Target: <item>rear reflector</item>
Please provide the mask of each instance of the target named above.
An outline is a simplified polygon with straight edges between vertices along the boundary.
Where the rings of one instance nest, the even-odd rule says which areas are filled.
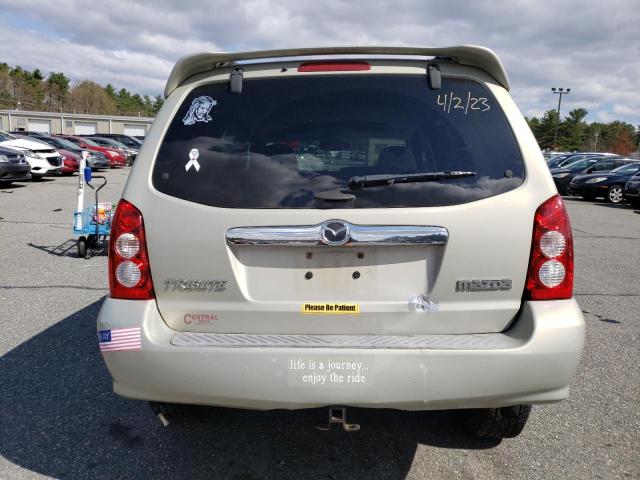
[[[146,246],[143,218],[141,212],[131,203],[122,198],[116,209],[112,224],[109,248],[109,275],[110,297],[121,299],[135,299],[146,300],[154,298],[154,292]]]
[[[525,292],[525,298],[532,300],[543,300],[566,299],[571,298],[573,294],[573,272],[574,266],[572,233],[567,212],[560,196],[552,197],[539,206],[534,217],[532,245]]]
[[[356,62],[350,61],[352,62],[316,62],[304,63],[299,66],[297,70],[299,72],[317,72],[340,71],[367,71],[371,69],[371,67],[369,63],[361,61],[361,62],[356,61]]]

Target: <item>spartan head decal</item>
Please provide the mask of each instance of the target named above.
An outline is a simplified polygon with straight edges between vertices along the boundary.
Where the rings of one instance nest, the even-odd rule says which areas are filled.
[[[213,119],[209,114],[213,106],[217,105],[217,101],[208,96],[199,96],[194,99],[189,110],[183,119],[183,125],[192,125],[198,122],[208,123]]]

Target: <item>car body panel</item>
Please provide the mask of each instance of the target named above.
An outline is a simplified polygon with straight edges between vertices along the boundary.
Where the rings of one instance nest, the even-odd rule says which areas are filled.
[[[333,404],[411,409],[488,407],[564,400],[581,355],[585,323],[574,299],[523,303],[535,210],[557,192],[537,143],[506,88],[481,69],[444,61],[439,64],[443,76],[480,81],[494,96],[515,136],[525,169],[524,183],[509,191],[480,200],[440,207],[339,209],[285,208],[270,209],[224,208],[195,203],[158,192],[152,181],[152,168],[169,124],[193,89],[212,82],[228,82],[232,66],[220,66],[213,71],[180,73],[147,135],[122,196],[143,214],[155,299],[148,301],[106,299],[98,319],[98,330],[140,329],[140,348],[103,353],[118,394],[138,399],[262,409],[314,407]],[[224,237],[230,229],[241,227],[293,227],[318,225],[335,218],[357,226],[435,226],[447,229],[447,245],[284,246],[227,244]],[[366,364],[371,370],[370,382],[362,385],[310,388],[293,370],[291,362],[321,359]],[[216,339],[232,342],[238,335],[265,341],[317,341],[335,334],[351,341],[346,347],[278,347],[274,345],[214,347]],[[298,76],[299,61],[243,65],[244,80]],[[371,60],[371,71],[347,74],[425,75],[425,61]],[[304,303],[358,303],[359,315],[305,315]],[[459,280],[507,278],[513,283],[511,290],[455,291]],[[414,348],[353,348],[353,337],[376,341],[412,341],[416,335],[426,342]],[[426,294],[436,307],[420,314],[410,308],[412,296]],[[203,339],[203,345],[174,343],[184,338]],[[204,291],[198,287],[204,282],[225,288]],[[469,342],[486,341],[487,348],[469,347]],[[313,270],[315,282],[305,280],[305,272]],[[351,276],[357,268],[361,277]]]
[[[119,300],[106,298],[98,318],[98,331],[140,327],[141,349],[122,352],[104,352],[103,357],[113,379],[115,393],[131,398],[168,402],[213,405],[264,410],[278,408],[294,409],[336,405],[414,410],[495,407],[526,403],[544,403],[558,401],[567,397],[571,380],[576,371],[584,342],[584,325],[580,309],[575,300],[525,302],[517,322],[507,331],[497,334],[440,336],[434,335],[424,341],[429,347],[407,349],[397,348],[375,349],[370,348],[276,347],[225,347],[206,345],[175,346],[171,343],[177,334],[164,323],[154,301]],[[335,382],[330,386],[303,379],[306,371],[294,370],[291,366],[321,361],[360,364],[360,382]],[[377,336],[376,341],[384,340],[385,336]]]
[[[510,87],[509,80],[501,61],[493,51],[484,47],[471,45],[459,46],[430,48],[424,47],[380,47],[375,46],[361,47],[333,47],[289,49],[226,53],[197,53],[184,56],[174,66],[165,87],[164,93],[165,99],[188,79],[216,68],[224,68],[234,62],[253,60],[262,60],[266,62],[271,59],[290,57],[308,57],[330,55],[334,57],[338,55],[384,55],[434,57],[448,58],[454,60],[457,64],[475,67],[490,76],[508,91]]]
[[[230,228],[264,225],[255,210],[206,207],[165,195],[154,189],[125,188],[123,196],[143,212],[149,237],[154,239],[148,246],[161,314],[173,329],[198,328],[184,324],[183,316],[190,311],[216,310],[224,320],[199,328],[227,332],[236,331],[261,332],[294,329],[296,333],[321,333],[341,328],[353,333],[368,331],[372,333],[418,331],[422,333],[446,332],[469,333],[502,331],[519,311],[527,264],[517,259],[527,258],[530,250],[533,215],[537,206],[556,193],[534,137],[520,138],[519,148],[528,157],[525,183],[515,190],[473,203],[429,209],[420,208],[341,210],[278,209],[269,211],[269,225],[310,225],[337,218],[357,225],[442,225],[449,230],[450,237],[446,249],[428,248],[393,261],[388,257],[387,265],[397,265],[396,276],[414,275],[415,268],[421,268],[425,275],[412,287],[386,293],[380,281],[381,270],[373,268],[360,279],[358,298],[364,313],[352,319],[314,317],[300,322],[300,306],[303,301],[330,301],[343,298],[340,289],[350,282],[357,259],[344,258],[327,277],[320,272],[318,287],[303,284],[305,250],[293,249],[277,252],[244,248],[229,248],[222,242],[211,242]],[[163,283],[170,278],[219,279],[228,281],[228,289],[214,299],[206,293],[190,292],[187,297],[176,291],[164,291]],[[467,296],[455,291],[456,280],[475,276],[483,278],[512,278],[513,290],[506,292],[476,292]],[[408,299],[424,291],[424,287],[439,303],[439,311],[427,318],[409,314]],[[509,121],[519,123],[519,111],[503,88],[486,83],[501,103]],[[179,101],[192,88],[207,81],[228,81],[228,70],[213,76],[191,82],[177,89],[172,97]],[[138,171],[149,175],[152,159],[144,146],[138,159],[146,162],[132,171],[127,186],[141,182]],[[245,70],[245,78],[280,75],[280,66],[256,66]],[[467,67],[442,65],[443,73],[471,76],[483,74]],[[468,237],[483,231],[481,243],[483,256],[469,248]],[[167,256],[163,252],[187,248],[200,252],[201,257]],[[173,218],[175,236],[162,235],[163,218]],[[313,249],[317,262],[308,264],[324,270],[323,259],[331,253]],[[176,105],[169,103],[167,110],[159,113],[159,124],[167,123]],[[409,62],[407,70],[424,76],[424,63]],[[243,311],[261,311],[262,322],[251,321]],[[365,263],[368,256],[390,255],[389,248],[384,251],[365,250]],[[501,226],[510,221],[515,226],[505,238]],[[153,128],[145,145],[156,144]],[[264,281],[280,272],[277,282]],[[214,265],[200,258],[218,259]],[[391,68],[384,61],[380,69]]]

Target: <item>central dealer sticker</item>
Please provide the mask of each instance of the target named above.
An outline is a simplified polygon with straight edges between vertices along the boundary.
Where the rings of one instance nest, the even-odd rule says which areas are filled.
[[[301,306],[301,313],[306,314],[338,315],[359,315],[360,311],[360,306],[356,303],[339,303],[325,302],[323,303],[303,303]]]

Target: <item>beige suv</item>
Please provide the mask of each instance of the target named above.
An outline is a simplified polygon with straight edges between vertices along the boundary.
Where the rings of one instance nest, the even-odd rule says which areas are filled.
[[[535,140],[509,94],[509,80],[496,54],[482,47],[466,46],[446,48],[325,48],[188,56],[179,61],[167,82],[165,102],[148,135],[130,175],[113,222],[109,255],[110,293],[98,317],[98,341],[118,395],[150,401],[161,414],[177,404],[215,405],[251,409],[297,409],[325,406],[351,406],[413,410],[459,409],[469,431],[493,439],[520,434],[533,404],[565,400],[582,351],[585,328],[581,311],[573,297],[573,245],[568,216]]]

